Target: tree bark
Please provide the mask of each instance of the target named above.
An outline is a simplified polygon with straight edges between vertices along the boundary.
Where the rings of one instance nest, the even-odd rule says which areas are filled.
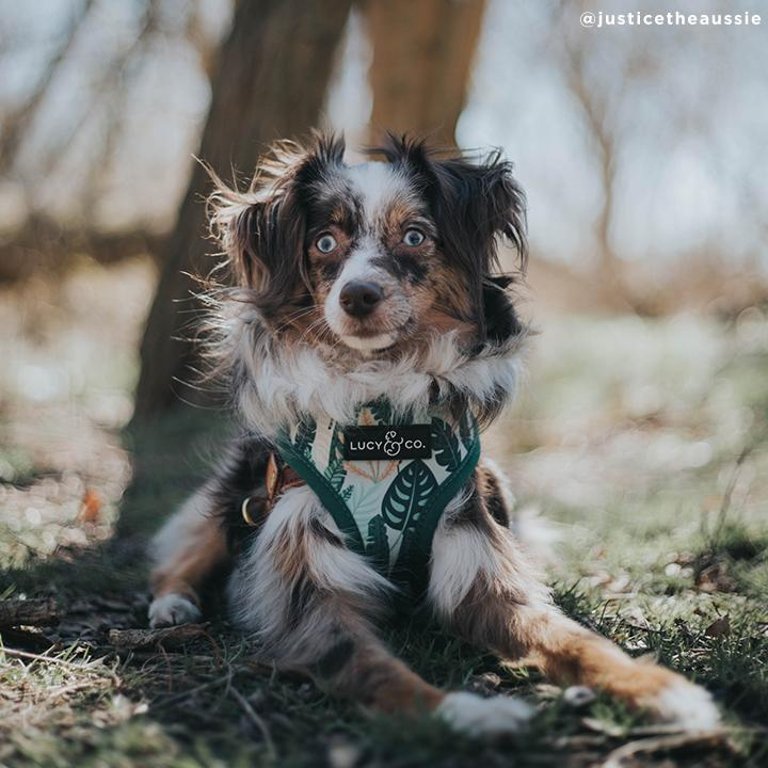
[[[373,142],[383,130],[425,136],[435,145],[456,146],[455,129],[466,99],[474,55],[480,35],[486,0],[420,0],[416,3],[411,0],[367,0],[366,15],[374,54],[369,75],[374,97],[371,125]]]
[[[318,122],[334,61],[335,52],[345,26],[352,0],[242,0],[237,6],[230,35],[222,47],[212,83],[212,100],[198,155],[226,179],[232,167],[251,174],[267,144],[278,138],[299,137]],[[161,256],[162,273],[141,346],[141,372],[136,394],[135,421],[144,421],[181,397],[194,403],[207,399],[194,388],[180,383],[192,379],[190,364],[195,364],[192,344],[180,340],[194,324],[199,308],[191,296],[196,284],[189,274],[206,274],[213,264],[207,256],[213,247],[205,240],[206,224],[202,199],[208,187],[207,174],[195,163],[187,192],[180,207],[177,223]]]

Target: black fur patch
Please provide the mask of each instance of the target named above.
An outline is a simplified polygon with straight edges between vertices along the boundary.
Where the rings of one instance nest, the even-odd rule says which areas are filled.
[[[476,480],[473,478],[470,482],[470,494],[465,504],[453,519],[453,525],[460,526],[473,527],[482,531],[488,529],[488,521],[484,512],[483,503],[478,490]]]
[[[312,670],[318,677],[325,678],[331,678],[337,674],[349,663],[352,658],[356,648],[354,641],[348,637],[340,640],[333,645],[323,654],[313,666]]]
[[[320,273],[322,278],[327,281],[330,282],[334,281],[338,276],[343,266],[340,261],[323,263],[320,268]]]
[[[336,547],[343,547],[344,545],[341,539],[335,534],[327,528],[316,518],[312,518],[309,524],[310,532],[316,537]]]
[[[500,525],[504,527],[509,527],[510,522],[508,510],[497,478],[491,472],[486,472],[487,492],[484,499],[485,505],[492,518]]]
[[[242,517],[242,504],[245,499],[263,493],[264,481],[268,457],[273,448],[269,443],[263,440],[250,437],[244,437],[233,444],[229,458],[223,463],[210,483],[208,492],[211,499],[213,508],[226,529],[228,545],[231,551],[236,552],[240,550],[246,538],[253,534],[257,529],[247,524]],[[255,510],[251,509],[252,516]]]
[[[289,598],[289,610],[288,621],[290,628],[294,629],[299,626],[311,604],[314,602],[317,597],[318,593],[316,585],[312,582],[305,567],[292,585]]]
[[[428,273],[427,267],[416,258],[407,254],[389,254],[384,256],[380,256],[371,260],[371,264],[388,272],[401,281],[406,280],[415,285],[422,284],[426,279]]]
[[[487,339],[496,343],[502,343],[513,337],[522,333],[524,328],[518,317],[510,296],[505,290],[509,283],[510,278],[502,278],[494,277],[485,282],[483,286],[483,309]]]

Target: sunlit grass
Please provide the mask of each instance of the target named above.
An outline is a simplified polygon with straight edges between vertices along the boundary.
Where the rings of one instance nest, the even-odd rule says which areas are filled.
[[[454,736],[430,719],[373,718],[316,690],[309,682],[255,663],[254,647],[219,620],[209,627],[208,638],[160,651],[117,652],[108,640],[108,628],[142,626],[146,610],[144,540],[203,477],[231,426],[204,411],[155,421],[149,429],[127,433],[106,417],[112,401],[125,404],[135,372],[123,350],[116,368],[94,363],[91,381],[86,363],[109,353],[110,338],[135,339],[137,328],[109,333],[130,320],[116,309],[98,332],[103,346],[79,347],[76,340],[94,320],[81,311],[64,330],[66,354],[78,355],[84,372],[71,398],[36,401],[5,376],[1,378],[0,477],[0,598],[51,595],[61,604],[62,621],[51,627],[24,628],[23,642],[55,643],[44,656],[15,654],[13,641],[0,656],[0,763],[18,766],[344,766],[598,765],[624,743],[648,738],[647,722],[603,696],[579,710],[534,671],[507,666],[419,621],[387,630],[388,644],[428,680],[447,687],[526,697],[539,710],[529,732],[505,743],[481,744]],[[643,756],[643,765],[761,765],[768,762],[768,609],[768,432],[768,342],[752,328],[749,338],[715,320],[691,317],[656,320],[581,317],[546,320],[520,404],[485,441],[511,474],[520,507],[554,522],[559,539],[549,568],[558,604],[567,614],[614,639],[633,655],[649,654],[710,688],[722,707],[730,730],[729,745],[654,751]],[[80,514],[83,493],[96,488],[102,502],[96,522],[84,523]],[[134,300],[147,285],[139,274],[123,276]],[[123,514],[118,542],[108,542],[118,508]],[[135,457],[134,480],[129,484],[128,451]],[[54,351],[55,328],[42,333]],[[22,355],[30,364],[40,362],[26,347]],[[115,398],[98,399],[105,386]]]

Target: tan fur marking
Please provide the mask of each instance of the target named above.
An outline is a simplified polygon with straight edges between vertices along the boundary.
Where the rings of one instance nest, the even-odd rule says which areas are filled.
[[[423,219],[424,213],[423,207],[415,204],[412,197],[402,195],[395,198],[388,207],[383,217],[383,227],[389,239],[393,241],[393,245],[397,245],[402,237],[404,226],[408,223],[413,222],[413,226],[418,227],[421,219]]]
[[[666,687],[682,679],[679,675],[649,661],[636,661],[626,655],[613,643],[582,628],[564,617],[543,620],[535,630],[537,637],[531,659],[554,681],[565,684],[577,683],[610,693],[636,708],[642,708]]]
[[[636,661],[622,652],[618,646],[562,615],[554,606],[525,601],[526,590],[520,588],[502,580],[483,575],[479,577],[454,613],[450,622],[452,627],[473,644],[490,649],[503,658],[522,661],[539,667],[547,677],[557,683],[566,685],[575,684],[584,685],[616,696],[634,709],[653,709],[655,700],[663,689],[684,680],[681,676],[649,661]]]
[[[150,579],[153,596],[157,598],[170,593],[181,594],[199,606],[199,598],[197,592],[214,570],[228,558],[225,534],[218,519],[210,516],[201,516],[199,520],[185,532],[186,536],[184,541],[179,543],[179,548],[168,561],[159,564],[152,572]]]
[[[367,650],[359,653],[347,671],[350,684],[354,687],[356,696],[363,698],[363,703],[368,707],[377,711],[387,713],[430,711],[436,708],[444,698],[445,694],[422,679],[402,662],[383,649]]]

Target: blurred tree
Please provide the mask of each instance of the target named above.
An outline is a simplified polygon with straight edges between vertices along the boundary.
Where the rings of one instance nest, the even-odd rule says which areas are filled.
[[[139,0],[122,8],[124,27],[117,32],[111,28],[108,0],[73,0],[60,28],[25,43],[42,51],[36,58],[38,71],[26,89],[9,88],[0,105],[0,184],[7,183],[19,196],[24,213],[5,231],[0,243],[0,282],[20,281],[36,273],[57,274],[70,268],[73,256],[84,253],[105,264],[135,255],[156,252],[161,231],[143,221],[133,221],[128,225],[116,226],[99,218],[98,211],[106,189],[115,184],[113,160],[126,147],[137,156],[136,143],[126,131],[137,98],[134,90],[148,68],[155,66],[161,47],[187,44],[198,57],[200,70],[209,76],[211,63],[218,46],[219,34],[203,21],[200,1],[192,3],[179,14],[169,15],[164,0]],[[0,62],[9,74],[34,70],[31,60],[19,64],[16,37],[26,34],[11,27],[5,36],[0,35]],[[66,106],[57,106],[57,121],[51,120],[49,109],[69,89]],[[157,200],[147,201],[149,211],[157,209]],[[65,199],[67,205],[50,205]]]
[[[650,156],[656,169],[662,169],[681,145],[703,139],[711,143],[715,122],[719,120],[725,74],[722,70],[702,76],[699,56],[721,61],[724,37],[709,34],[705,27],[668,26],[655,31],[652,46],[643,34],[596,34],[575,22],[580,12],[593,10],[588,0],[557,0],[545,7],[546,48],[541,51],[562,81],[575,106],[584,134],[586,155],[592,163],[600,194],[594,221],[595,256],[590,281],[601,306],[617,311],[631,311],[645,316],[663,312],[663,294],[655,280],[638,279],[637,264],[626,258],[622,244],[621,209],[631,197],[628,174]],[[723,153],[711,152],[701,167],[711,166],[719,179],[723,175],[716,158]],[[734,186],[746,192],[749,178],[745,173]],[[698,62],[695,70],[685,71],[691,62]]]
[[[196,319],[192,273],[207,273],[203,196],[209,181],[199,164],[194,166],[169,236],[164,219],[132,219],[127,227],[103,217],[105,192],[121,187],[115,180],[116,157],[141,155],[130,116],[143,109],[141,90],[168,50],[192,50],[201,74],[210,81],[212,98],[197,154],[225,177],[230,166],[249,174],[268,143],[278,137],[297,137],[319,122],[337,47],[354,0],[257,0],[235,3],[235,17],[228,40],[219,45],[222,29],[206,17],[199,0],[174,13],[166,0],[136,0],[115,16],[108,0],[74,0],[59,23],[37,37],[39,70],[28,87],[0,104],[0,179],[20,194],[25,213],[8,237],[0,239],[0,281],[19,280],[36,273],[55,274],[69,268],[75,255],[83,253],[106,263],[149,250],[161,267],[161,276],[141,348],[142,367],[137,392],[137,420],[183,398],[197,402],[207,396],[179,383],[193,379],[195,349],[179,340]],[[456,124],[463,107],[486,0],[356,0],[367,19],[368,36],[375,51],[369,73],[374,95],[372,125],[377,134],[384,129],[426,135],[438,144],[453,145]],[[0,35],[0,60],[15,63],[13,23],[6,36]],[[67,88],[78,96],[57,107],[61,120],[51,121],[49,109]],[[146,197],[145,211],[152,217],[170,197]],[[123,24],[118,34],[111,26],[117,20]]]
[[[352,4],[351,0],[262,0],[238,5],[230,38],[224,43],[212,85],[212,102],[198,155],[220,173],[231,165],[249,174],[268,141],[299,136],[318,123],[332,69],[334,54]],[[405,0],[368,0],[364,5],[374,52],[370,75],[374,96],[372,128],[426,135],[438,144],[455,145],[455,126],[464,105],[474,52],[479,37],[486,0],[424,0],[416,5]],[[210,244],[205,241],[205,211],[200,199],[209,184],[204,170],[196,165],[175,228],[161,257],[162,273],[141,346],[141,374],[136,395],[135,421],[139,422],[179,401],[179,395],[193,404],[209,402],[211,395],[184,384],[195,378],[196,350],[182,337],[192,335],[198,308],[192,296],[196,284],[190,274],[208,272]]]
[[[59,71],[60,66],[72,51],[84,22],[90,13],[94,4],[93,0],[87,0],[72,17],[66,28],[59,37],[58,44],[55,49],[37,82],[29,91],[26,97],[4,115],[0,129],[0,172],[6,173],[15,160],[23,136],[30,127],[53,82]]]
[[[480,35],[486,0],[421,0],[417,3],[407,0],[367,0],[366,14],[373,51],[370,78],[374,99],[371,126],[374,131],[389,130],[399,134],[406,132],[429,137],[435,144],[454,147],[456,124],[464,107],[474,55]]]
[[[229,37],[222,47],[212,81],[212,100],[198,155],[220,173],[232,166],[250,173],[270,140],[303,135],[318,122],[339,41],[351,7],[351,0],[254,0],[238,3]],[[196,285],[190,273],[206,274],[211,265],[205,255],[212,249],[204,238],[206,230],[205,210],[200,198],[208,187],[207,173],[196,164],[175,227],[161,256],[162,273],[141,346],[141,373],[137,389],[135,419],[140,421],[179,400],[178,382],[188,382],[194,362],[194,347],[182,340],[195,317],[197,306],[190,296]],[[194,388],[183,386],[182,397],[196,403],[201,397]]]

